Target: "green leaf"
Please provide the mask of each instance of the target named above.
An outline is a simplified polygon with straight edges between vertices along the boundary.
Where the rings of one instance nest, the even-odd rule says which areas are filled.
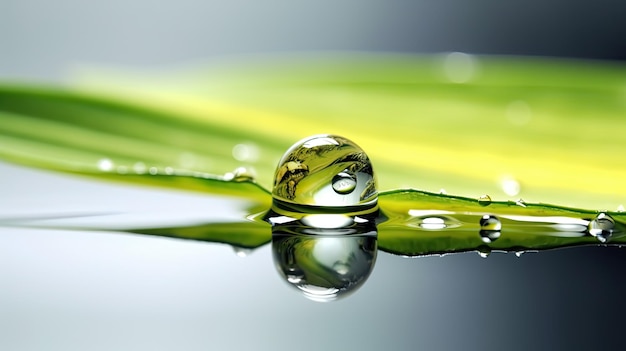
[[[208,67],[165,73],[142,74],[112,70],[77,74],[71,88],[8,85],[0,86],[0,157],[11,162],[105,179],[248,198],[251,209],[270,208],[274,168],[283,152],[296,141],[311,134],[328,133],[342,135],[358,143],[370,156],[379,181],[381,209],[394,219],[380,225],[380,247],[387,251],[407,255],[463,251],[482,246],[475,223],[442,233],[412,228],[409,210],[447,208],[461,220],[487,212],[504,215],[593,217],[597,210],[614,209],[626,202],[626,159],[621,155],[626,148],[626,66],[615,63],[476,57],[469,61],[471,69],[460,84],[443,57],[421,57],[390,55],[360,55],[352,56],[275,58],[244,62],[215,63]],[[268,242],[261,229],[235,228],[243,235],[228,237],[228,224],[210,224],[206,227],[135,231],[140,233],[227,242],[248,247]],[[596,242],[590,237],[565,238],[553,235],[539,235],[519,230],[488,245],[494,249],[539,249]],[[509,202],[521,197],[531,203],[553,203],[590,210],[575,210],[540,204],[524,207]],[[487,208],[477,207],[475,198],[488,193],[496,201]],[[503,189],[503,179],[520,188],[519,192]],[[458,196],[434,195],[441,187]],[[619,228],[624,224],[622,213],[613,213]],[[426,191],[394,191],[399,188],[414,188]],[[623,242],[618,235],[613,242]]]

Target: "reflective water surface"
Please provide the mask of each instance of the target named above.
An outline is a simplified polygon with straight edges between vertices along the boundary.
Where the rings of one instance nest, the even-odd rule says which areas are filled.
[[[369,350],[391,349],[450,349],[525,350],[529,349],[620,348],[620,323],[604,323],[602,334],[575,332],[592,322],[618,320],[626,311],[615,301],[626,292],[626,283],[620,278],[626,263],[622,248],[595,246],[517,255],[493,252],[484,260],[473,252],[408,259],[382,251],[371,253],[373,236],[360,237],[351,244],[341,244],[342,235],[273,235],[270,224],[260,224],[259,242],[250,246],[242,237],[237,247],[247,253],[239,256],[229,244],[167,238],[155,232],[138,235],[120,230],[139,218],[145,230],[179,226],[196,222],[199,228],[184,235],[220,235],[220,227],[202,226],[208,218],[229,218],[229,235],[240,236],[235,218],[220,216],[238,208],[245,214],[240,204],[213,197],[210,202],[192,195],[95,183],[5,166],[4,171],[18,172],[18,178],[4,177],[3,193],[16,201],[10,203],[0,202],[3,212],[14,217],[34,216],[32,204],[37,204],[38,215],[101,213],[113,203],[125,212],[63,220],[71,229],[27,228],[3,225],[0,229],[0,347],[4,350],[44,350],[177,349],[196,350],[237,348],[262,350],[291,349],[313,350],[321,347]],[[351,263],[375,264],[370,275],[354,294],[323,305],[304,298],[276,269],[275,253],[300,249],[298,264],[325,277],[341,277]],[[415,236],[429,236],[471,225],[471,236],[481,243],[479,216],[460,222],[450,221],[451,215],[413,212]],[[322,256],[313,266],[307,266],[316,246],[335,248],[335,259]],[[526,218],[502,218],[502,236],[492,243],[502,245],[508,227]],[[377,225],[379,247],[390,229],[392,219]],[[448,229],[424,228],[418,223],[441,223],[427,218],[439,218],[453,227]],[[41,183],[18,181],[36,175]],[[570,223],[573,229],[586,231],[584,224]],[[49,218],[46,223],[60,224],[60,219]],[[101,202],[86,201],[97,194]],[[90,226],[108,230],[79,229]],[[342,255],[356,248],[357,254]],[[358,269],[352,277],[365,271]]]

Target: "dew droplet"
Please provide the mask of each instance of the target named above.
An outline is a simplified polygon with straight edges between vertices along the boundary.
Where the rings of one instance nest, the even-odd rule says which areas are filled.
[[[608,242],[614,231],[615,227],[615,223],[614,219],[607,214],[603,212],[597,215],[594,219],[589,222],[588,229],[589,234],[597,238],[602,243]]]
[[[98,169],[104,172],[108,172],[112,171],[114,167],[114,163],[109,159],[107,158],[103,158],[98,161],[97,164]]]
[[[485,245],[480,245],[482,246],[478,247],[476,251],[481,258],[487,258],[491,253],[491,248]]]
[[[288,149],[279,162],[275,174],[274,185],[272,193],[274,201],[292,206],[339,207],[349,206],[359,208],[371,208],[377,205],[377,196],[376,181],[370,160],[363,150],[353,142],[343,137],[331,135],[317,135],[301,140]]]
[[[517,205],[522,207],[526,207],[526,202],[521,198],[519,199],[514,203]]]
[[[478,204],[482,206],[488,206],[490,205],[492,200],[491,199],[489,195],[485,194],[483,195],[481,195],[478,199]]]
[[[249,248],[247,248],[236,246],[233,245],[232,247],[235,254],[239,257],[245,258],[251,254],[253,250]]]
[[[515,254],[515,256],[519,258],[520,257],[526,252],[522,250],[519,251],[516,251]]]
[[[442,188],[439,190],[439,194],[443,195],[447,195],[447,193],[446,189]]]
[[[228,179],[235,182],[254,181],[255,177],[255,173],[256,173],[253,168],[245,167],[237,167],[234,171],[229,173],[230,174],[225,175],[225,178],[230,178]]]
[[[481,217],[479,223],[482,230],[501,230],[502,226],[501,222],[496,216],[488,214],[486,214]]]
[[[350,194],[355,189],[357,184],[356,177],[347,171],[343,171],[334,176],[332,180],[332,187],[335,192],[339,194]]]
[[[496,240],[500,237],[501,233],[501,221],[495,216],[486,214],[481,217],[479,222],[481,229],[479,232],[481,239],[484,243],[490,243]]]

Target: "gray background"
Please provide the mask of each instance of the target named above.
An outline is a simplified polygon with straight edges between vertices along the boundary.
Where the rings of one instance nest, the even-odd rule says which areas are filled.
[[[585,349],[619,345],[625,307],[619,302],[626,291],[623,274],[626,255],[619,249],[594,248],[570,249],[521,256],[494,254],[484,260],[473,254],[413,259],[405,259],[381,253],[372,277],[356,295],[331,304],[317,304],[304,299],[281,282],[272,265],[267,246],[242,259],[226,246],[120,234],[4,228],[0,228],[0,349],[7,350],[332,349]],[[623,1],[379,1],[255,2],[179,1],[165,2],[135,1],[5,0],[0,3],[0,79],[62,82],[77,64],[121,65],[140,68],[186,65],[217,56],[269,52],[336,50],[418,52],[464,51],[470,53],[539,55],[626,60],[625,29],[626,7]],[[7,216],[124,209],[162,220],[164,214],[214,213],[230,204],[190,195],[103,184],[0,164],[0,211]]]

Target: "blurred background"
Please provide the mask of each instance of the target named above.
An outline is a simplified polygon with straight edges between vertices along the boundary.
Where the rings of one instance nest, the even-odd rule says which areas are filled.
[[[375,0],[334,2],[324,0],[313,3],[279,1],[275,0],[259,2],[237,0],[228,2],[191,0],[154,2],[148,1],[94,1],[64,0],[52,2],[37,0],[14,1],[7,0],[0,3],[0,76],[6,78],[61,81],[74,65],[87,63],[138,67],[181,65],[202,61],[214,56],[303,51],[383,51],[421,53],[460,51],[474,54],[529,55],[618,60],[626,60],[626,48],[624,44],[626,7],[620,0],[580,1],[512,1],[504,3],[494,0],[462,1],[458,0],[430,1],[381,1]]]
[[[240,259],[226,246],[120,234],[4,228],[0,228],[0,350],[282,349],[357,348],[364,349],[561,349],[618,346],[624,307],[618,302],[626,291],[621,271],[626,257],[620,248],[580,248],[517,256],[494,254],[485,260],[474,253],[409,260],[381,253],[371,278],[353,297],[323,306],[306,300],[281,282],[272,265],[268,246]],[[626,61],[626,4],[622,1],[459,1],[263,1],[152,1],[4,0],[0,4],[0,81],[27,82],[65,83],[80,66],[120,66],[132,69],[183,67],[219,58],[268,53],[343,51],[436,53],[456,51],[475,54],[550,56],[571,59]],[[97,183],[1,163],[0,208],[4,217],[46,212],[100,211],[123,204],[154,214],[167,213],[174,203],[179,211],[217,211],[221,205],[191,195]]]

